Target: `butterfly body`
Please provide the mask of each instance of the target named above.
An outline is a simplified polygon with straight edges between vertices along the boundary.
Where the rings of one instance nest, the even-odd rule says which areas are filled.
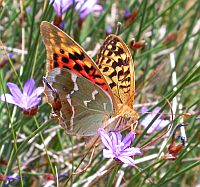
[[[61,126],[64,128],[66,133],[71,135],[88,136],[96,135],[98,128],[103,127],[109,130],[120,130],[133,123],[137,120],[137,113],[132,109],[134,98],[134,74],[133,63],[130,52],[122,40],[118,37],[114,35],[110,35],[105,41],[102,47],[95,63],[77,43],[65,33],[53,25],[47,22],[42,22],[41,27],[41,33],[47,52],[47,72],[45,80],[45,94],[49,103],[52,107],[54,112],[54,116],[60,119]]]

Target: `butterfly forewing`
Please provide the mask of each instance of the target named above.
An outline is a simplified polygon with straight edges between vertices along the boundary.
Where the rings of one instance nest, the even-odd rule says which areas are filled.
[[[112,100],[108,93],[87,79],[69,70],[61,68],[56,68],[49,72],[47,79],[48,82],[58,93],[59,98],[61,102],[61,108],[60,112],[64,122],[61,124],[67,133],[72,135],[89,136],[96,135],[99,128],[103,126],[104,122],[108,120],[111,116],[113,112]],[[47,96],[48,101],[52,106],[54,98],[52,90],[46,86],[45,88],[45,92]]]
[[[97,56],[97,58],[96,63],[104,76],[105,77],[107,82],[112,90],[112,92],[118,104],[126,104],[132,108],[134,100],[135,87],[134,66],[131,54],[127,46],[126,45],[118,36],[114,35],[109,35],[105,40],[100,50],[100,52]]]
[[[105,79],[101,72],[95,63],[79,45],[69,36],[61,30],[55,26],[48,22],[43,21],[40,26],[42,38],[46,48],[47,54],[47,64],[46,62],[47,74],[51,70],[57,67],[62,68],[68,69],[86,78],[108,92],[111,96],[112,98],[112,92]],[[113,98],[113,103],[116,104],[114,103],[114,99]]]

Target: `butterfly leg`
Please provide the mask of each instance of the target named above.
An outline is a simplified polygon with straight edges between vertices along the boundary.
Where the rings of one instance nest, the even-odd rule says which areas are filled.
[[[77,172],[72,173],[72,175],[78,175],[84,172],[91,166],[93,157],[94,157],[96,145],[95,145],[98,139],[98,137],[93,144],[89,149],[85,155],[87,155],[92,148],[92,153],[91,153],[89,161],[87,165],[81,170]],[[81,161],[80,163],[82,163],[82,161],[86,158],[84,157]],[[78,168],[80,165],[77,167]]]
[[[135,121],[135,122],[131,124],[131,132],[134,131],[135,131],[136,127],[137,129],[138,121]]]

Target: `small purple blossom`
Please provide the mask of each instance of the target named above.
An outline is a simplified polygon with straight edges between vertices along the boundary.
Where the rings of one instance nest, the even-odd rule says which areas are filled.
[[[66,173],[62,173],[58,175],[58,179],[60,180],[68,177],[68,174]]]
[[[26,7],[26,12],[29,13],[31,12],[31,7],[29,6]]]
[[[134,147],[130,147],[135,138],[135,132],[133,131],[126,135],[124,139],[122,141],[122,136],[119,132],[113,131],[112,131],[108,133],[102,128],[101,127],[98,131],[98,133],[100,136],[102,142],[105,146],[108,149],[103,149],[103,157],[106,158],[113,158],[116,160],[118,160],[125,164],[127,164],[133,166],[135,165],[134,161],[132,157],[137,155],[141,154],[140,148]]]
[[[41,99],[41,94],[43,93],[44,89],[43,87],[39,87],[37,88],[33,91],[35,83],[36,82],[32,79],[30,79],[24,84],[24,88],[22,93],[21,91],[17,85],[13,83],[7,83],[8,89],[10,90],[11,94],[2,94],[0,100],[8,103],[13,104],[21,108],[25,111],[27,111],[32,108],[37,106],[40,103]]]
[[[7,60],[6,61],[10,58],[11,59],[13,59],[13,53],[8,53],[4,55],[3,56],[3,60]]]
[[[60,16],[67,11],[73,4],[77,4],[75,6],[75,11],[79,13],[80,15],[80,19],[82,19],[82,20],[86,18],[88,14],[93,13],[91,12],[98,13],[99,13],[103,11],[103,7],[101,5],[97,4],[97,0],[50,0],[50,4],[52,4],[56,13],[57,16]]]
[[[162,115],[161,113],[158,117],[153,123],[147,131],[147,134],[152,134],[154,131],[159,130],[160,130],[168,125],[171,122],[168,120],[164,120],[162,119]],[[147,128],[147,127],[159,112],[160,111],[160,107],[156,107],[153,111],[144,118],[140,123],[143,127]],[[144,114],[148,111],[148,108],[146,107],[142,107],[141,109],[141,113]]]
[[[6,176],[6,180],[9,182],[18,181],[20,180],[20,177],[18,176]]]
[[[0,174],[0,181],[3,181],[7,183],[3,186],[6,187],[11,186],[11,182],[12,183],[15,181],[19,181],[20,179],[20,177],[18,176],[6,176],[2,174]]]
[[[66,11],[74,4],[72,3],[76,3],[78,1],[76,0],[50,0],[50,4],[52,4],[57,15],[58,16],[60,16]]]
[[[126,19],[131,16],[131,12],[129,8],[126,8],[124,12],[123,18]]]
[[[107,25],[106,28],[106,32],[107,34],[111,34],[112,32],[112,27],[109,25]]]
[[[91,12],[97,13],[101,13],[103,11],[103,7],[101,5],[97,4],[97,0],[77,0],[78,3],[77,4],[75,8],[76,11],[80,13],[80,19],[82,19],[82,20],[86,18],[88,14],[93,13]]]

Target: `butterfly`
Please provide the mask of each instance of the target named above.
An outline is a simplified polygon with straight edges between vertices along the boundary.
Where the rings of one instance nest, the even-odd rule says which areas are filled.
[[[97,131],[101,127],[111,130],[120,130],[131,124],[135,123],[138,117],[136,112],[132,109],[134,101],[135,85],[134,66],[131,54],[127,46],[117,35],[111,34],[105,40],[102,46],[95,63],[87,54],[82,47],[64,32],[49,22],[43,21],[40,26],[42,39],[45,45],[47,54],[46,65],[47,73],[44,79],[45,94],[48,102],[52,107],[54,116],[59,119],[61,125],[67,134],[71,135],[86,136],[92,136],[97,135]]]

